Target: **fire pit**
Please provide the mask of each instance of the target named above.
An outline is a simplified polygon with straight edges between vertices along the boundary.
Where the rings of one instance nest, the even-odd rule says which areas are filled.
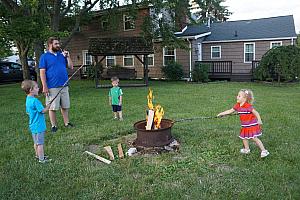
[[[174,121],[167,119],[162,119],[161,121],[160,128],[158,129],[146,130],[146,126],[147,122],[146,120],[139,121],[134,124],[134,127],[137,132],[137,137],[134,143],[135,146],[150,147],[162,147],[169,144],[173,141],[173,138],[171,134],[171,127],[173,126],[174,122]]]

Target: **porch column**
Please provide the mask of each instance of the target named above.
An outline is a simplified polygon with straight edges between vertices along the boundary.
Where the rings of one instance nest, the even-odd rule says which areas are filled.
[[[148,85],[148,71],[149,73],[148,66],[148,55],[144,55],[144,64],[143,62],[144,68],[144,82],[146,85],[147,87]]]
[[[97,89],[99,84],[98,71],[98,56],[94,56],[94,61],[95,59],[94,66],[95,80],[95,86]]]

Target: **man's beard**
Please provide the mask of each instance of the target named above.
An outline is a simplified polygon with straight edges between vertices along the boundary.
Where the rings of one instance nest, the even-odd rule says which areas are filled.
[[[60,47],[52,47],[52,51],[55,52],[56,52],[60,51]]]

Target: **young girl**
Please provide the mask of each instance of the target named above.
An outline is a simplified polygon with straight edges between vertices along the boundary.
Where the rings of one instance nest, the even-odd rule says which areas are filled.
[[[265,149],[263,144],[260,139],[256,138],[261,135],[262,135],[261,127],[262,121],[260,116],[258,112],[253,108],[252,104],[254,100],[253,92],[251,90],[247,89],[241,89],[238,94],[236,98],[237,98],[237,102],[232,109],[222,112],[217,115],[219,117],[227,115],[236,112],[240,115],[241,125],[242,126],[240,134],[239,138],[240,137],[241,138],[243,142],[244,148],[239,151],[244,154],[249,154],[250,150],[248,140],[251,139],[255,142],[260,149],[261,151],[261,158],[265,157],[269,155],[269,152]]]

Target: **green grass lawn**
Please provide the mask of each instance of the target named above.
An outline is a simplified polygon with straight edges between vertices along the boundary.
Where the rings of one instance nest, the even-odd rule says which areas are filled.
[[[34,159],[33,142],[28,127],[28,117],[25,112],[25,95],[20,88],[20,84],[0,85],[1,134],[0,149],[0,199],[300,199],[300,113],[300,84],[277,86],[254,83],[226,83],[194,84],[166,82],[150,82],[151,87],[154,91],[156,102],[161,104],[165,109],[165,118],[172,119],[188,118],[200,116],[212,116],[234,105],[237,92],[242,88],[251,88],[256,98],[255,107],[262,117],[264,134],[261,139],[271,155],[261,160],[259,149],[251,142],[251,154],[242,156],[239,152],[243,142],[238,138],[240,127],[239,118],[235,116],[218,119],[200,120],[177,123],[172,127],[172,135],[181,142],[180,151],[151,156],[128,157],[122,160],[117,160],[108,165],[95,160],[83,153],[89,145],[100,145],[98,152],[101,153],[103,145],[116,145],[109,141],[132,134],[133,123],[145,118],[147,88],[123,88],[124,96],[123,111],[125,120],[121,122],[112,120],[111,108],[108,104],[108,89],[95,89],[92,81],[72,81],[70,89],[71,101],[70,119],[77,126],[71,130],[63,128],[61,115],[59,115],[59,129],[56,134],[46,133],[46,153],[54,160],[49,164],[40,164]],[[49,129],[49,120],[47,115],[47,124]]]

